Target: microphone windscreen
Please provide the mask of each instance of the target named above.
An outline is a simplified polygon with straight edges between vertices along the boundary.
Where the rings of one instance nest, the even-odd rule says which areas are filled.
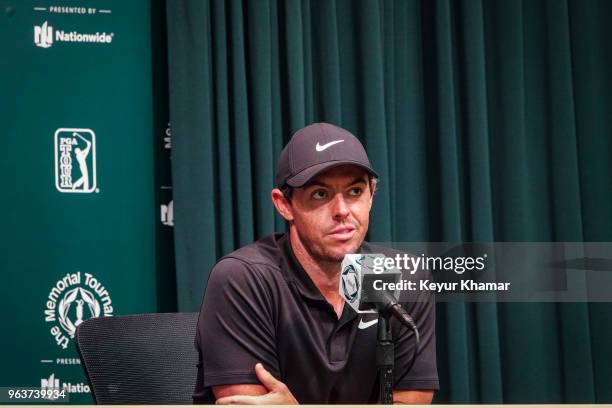
[[[383,267],[383,262],[386,257],[382,254],[346,254],[341,265],[341,272],[339,283],[339,292],[347,304],[358,313],[376,313],[382,306],[387,307],[390,299],[398,299],[399,295],[399,290],[390,290],[386,285],[392,283],[398,283],[401,279],[401,273],[395,269],[390,269]]]

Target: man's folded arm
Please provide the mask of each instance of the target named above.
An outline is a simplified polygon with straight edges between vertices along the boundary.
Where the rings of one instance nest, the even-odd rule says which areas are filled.
[[[432,402],[434,391],[432,390],[393,390],[393,400],[394,404],[429,404]]]
[[[269,392],[264,386],[257,384],[232,384],[228,385],[213,386],[213,390],[216,399],[230,397],[239,395],[242,396],[259,396],[267,394]],[[432,402],[434,391],[432,390],[394,390],[393,395],[393,402],[396,404],[429,404]]]
[[[246,395],[257,396],[266,394],[268,392],[265,387],[259,384],[229,384],[225,385],[212,386],[212,388],[216,399],[237,395]]]
[[[271,295],[260,277],[257,265],[249,265],[239,259],[225,258],[214,267],[209,279],[198,325],[197,336],[197,345],[202,357],[202,376],[199,388],[211,387],[212,392],[218,400],[218,392],[227,395],[240,391],[256,392],[261,386],[256,374],[255,365],[260,362],[273,373],[278,373],[278,360],[275,348],[275,329],[273,325],[274,317],[270,299]]]
[[[266,405],[288,405],[299,404],[289,389],[284,383],[274,377],[270,372],[266,370],[262,364],[258,363],[255,367],[257,378],[262,385],[250,384],[242,384],[213,386],[213,393],[215,394],[216,404]]]

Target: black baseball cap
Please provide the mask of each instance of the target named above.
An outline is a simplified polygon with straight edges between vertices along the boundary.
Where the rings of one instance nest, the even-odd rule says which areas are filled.
[[[333,167],[348,164],[355,165],[362,168],[373,176],[378,177],[377,173],[373,170],[364,148],[357,138],[347,130],[328,123],[314,123],[297,131],[281,152],[277,167],[276,184],[279,188],[287,185],[293,187],[301,187],[318,174]]]

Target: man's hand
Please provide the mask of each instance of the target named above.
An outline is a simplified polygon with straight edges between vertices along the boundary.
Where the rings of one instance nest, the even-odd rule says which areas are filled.
[[[283,404],[281,405],[299,404],[286,385],[277,379],[262,366],[259,362],[255,367],[257,377],[268,392],[264,394],[255,396],[251,395],[232,395],[222,397],[216,400],[216,404],[260,405]]]

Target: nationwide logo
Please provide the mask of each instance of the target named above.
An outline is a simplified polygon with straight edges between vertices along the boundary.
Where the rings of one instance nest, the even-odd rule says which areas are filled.
[[[47,390],[58,389],[59,389],[59,379],[55,378],[55,374],[53,372],[47,379],[43,378],[41,380],[41,389]]]
[[[173,202],[172,200],[166,205],[162,204],[161,207],[161,221],[163,225],[170,226],[174,226],[173,209]]]
[[[40,387],[42,391],[52,391],[56,390],[59,392],[60,388],[59,379],[55,378],[55,374],[53,373],[47,378],[42,378],[41,381],[41,385]],[[51,400],[55,400],[59,397],[53,396],[52,392],[50,397],[49,395],[46,399]]]
[[[39,26],[34,26],[34,44],[39,47],[44,48],[48,48],[52,46],[54,42],[81,43],[111,44],[114,38],[114,33],[99,32],[91,33],[82,33],[75,31],[68,31],[57,29],[55,29],[46,21]]]
[[[96,149],[95,134],[92,129],[70,128],[60,128],[56,130],[54,137],[55,165],[55,185],[58,191],[65,193],[85,193],[98,192],[97,186],[96,169]]]
[[[88,384],[82,382],[78,383],[62,382],[60,388],[60,379],[56,378],[54,372],[47,378],[41,378],[41,390],[61,390],[65,391],[69,393],[90,393],[90,388]]]
[[[45,48],[49,48],[53,43],[53,29],[46,21],[40,26],[34,26],[34,42],[38,47]]]
[[[70,340],[74,338],[77,327],[85,320],[102,316],[113,316],[112,302],[109,293],[101,283],[89,273],[82,274],[80,271],[75,273],[69,273],[58,281],[51,290],[46,301],[44,313],[46,322],[52,323],[50,332],[58,346],[64,349],[68,347]]]

